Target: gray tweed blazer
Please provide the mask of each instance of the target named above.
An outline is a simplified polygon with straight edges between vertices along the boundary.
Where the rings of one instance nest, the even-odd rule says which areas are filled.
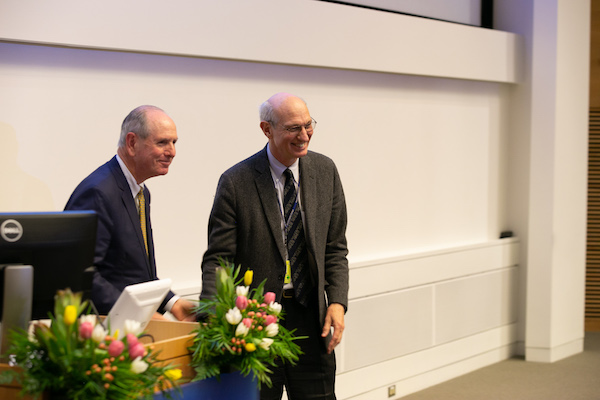
[[[242,274],[247,268],[254,271],[253,287],[266,280],[265,290],[276,293],[278,302],[281,296],[285,269],[285,247],[282,236],[280,211],[265,146],[262,150],[224,172],[219,181],[208,225],[208,247],[202,262],[202,299],[216,293],[215,272],[221,258],[241,266]],[[349,277],[348,271],[346,231],[347,215],[344,193],[338,172],[333,161],[324,155],[310,152],[299,160],[301,193],[312,285],[317,288],[320,323],[323,324],[327,306],[331,303],[341,303],[347,310]]]

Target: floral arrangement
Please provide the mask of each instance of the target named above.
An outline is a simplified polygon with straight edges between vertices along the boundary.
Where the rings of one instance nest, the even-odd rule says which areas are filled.
[[[51,398],[57,397],[71,400],[82,399],[108,399],[113,400],[151,398],[156,389],[178,388],[177,380],[181,378],[181,370],[158,365],[155,353],[148,349],[138,340],[141,334],[140,323],[135,321],[127,320],[122,338],[117,331],[112,336],[99,322],[95,315],[79,315],[88,310],[87,302],[82,302],[80,293],[73,293],[69,289],[59,292],[55,297],[54,315],[50,316],[51,320],[50,327],[37,320],[29,332],[24,331],[14,332],[9,350],[10,364],[19,368],[9,371],[2,377],[5,382],[14,379],[22,385],[22,394],[28,394],[36,397],[45,392],[50,393]]]
[[[199,323],[192,348],[192,365],[196,372],[195,381],[218,375],[222,372],[239,371],[245,376],[251,373],[258,382],[258,386],[265,384],[270,387],[272,383],[269,375],[277,360],[295,364],[301,351],[295,341],[302,338],[293,336],[293,331],[289,331],[278,323],[283,317],[281,305],[275,301],[276,295],[272,292],[264,293],[265,280],[255,289],[250,290],[253,276],[253,272],[249,270],[239,279],[240,267],[235,268],[222,261],[216,272],[217,276],[216,283],[217,293],[212,299],[201,299],[197,311],[199,315],[207,315],[207,318]]]

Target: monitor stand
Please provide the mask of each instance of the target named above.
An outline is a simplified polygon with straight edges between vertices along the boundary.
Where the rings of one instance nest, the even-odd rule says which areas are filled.
[[[16,328],[27,329],[31,318],[33,291],[33,267],[30,265],[0,265],[0,270],[2,270],[4,283],[2,305],[2,319],[0,323],[0,359],[6,363],[7,353],[10,345],[11,331]]]

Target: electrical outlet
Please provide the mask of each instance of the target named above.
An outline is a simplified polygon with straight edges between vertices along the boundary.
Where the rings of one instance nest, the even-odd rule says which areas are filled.
[[[395,385],[392,385],[388,387],[388,397],[392,397],[396,395],[396,390]]]

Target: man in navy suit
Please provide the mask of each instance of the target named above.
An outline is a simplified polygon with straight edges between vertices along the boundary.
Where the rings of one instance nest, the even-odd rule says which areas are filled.
[[[216,271],[220,258],[254,271],[253,285],[257,285],[266,279],[265,291],[275,292],[285,311],[284,325],[298,335],[309,337],[298,342],[304,353],[296,366],[282,365],[272,373],[273,388],[261,387],[261,400],[280,400],[285,385],[289,400],[335,400],[335,358],[333,350],[341,340],[344,327],[344,317],[348,302],[348,270],[346,232],[347,211],[341,181],[334,162],[326,156],[307,150],[316,124],[303,100],[289,93],[277,93],[260,107],[260,128],[269,141],[262,150],[223,173],[220,179],[209,221],[209,242],[202,262],[203,280],[201,299],[214,296],[216,289]]]
[[[107,314],[125,287],[129,285],[158,279],[156,269],[150,214],[150,192],[144,183],[148,178],[166,174],[176,153],[175,144],[178,138],[176,127],[172,119],[160,108],[146,105],[138,107],[129,113],[123,122],[116,156],[93,172],[76,187],[64,210],[94,210],[98,215],[98,225],[94,264],[97,269],[93,279],[91,299],[100,314]],[[163,313],[168,310],[179,320],[195,320],[192,303],[169,292],[159,310]]]

